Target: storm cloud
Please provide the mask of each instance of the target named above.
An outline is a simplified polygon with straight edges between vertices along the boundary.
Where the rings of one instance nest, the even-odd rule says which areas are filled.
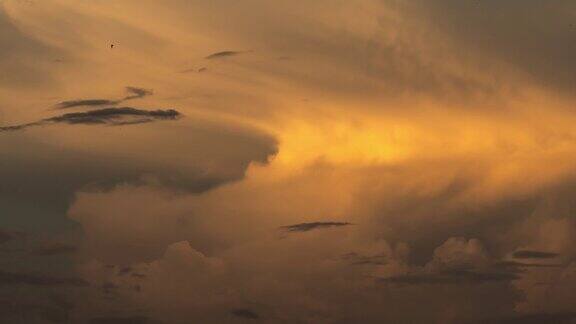
[[[399,1],[392,0],[314,1],[195,1],[173,0],[132,2],[58,0],[53,2],[4,0],[0,6],[0,70],[9,72],[0,76],[0,140],[0,226],[35,233],[30,240],[15,239],[7,230],[0,233],[2,263],[10,267],[0,274],[0,301],[17,299],[4,311],[0,306],[0,319],[10,323],[54,321],[81,323],[184,323],[450,323],[572,321],[576,303],[573,297],[576,284],[576,199],[576,139],[574,105],[575,4],[567,0]],[[53,304],[53,294],[75,303]],[[144,127],[90,127],[86,126],[121,126],[154,122]]]

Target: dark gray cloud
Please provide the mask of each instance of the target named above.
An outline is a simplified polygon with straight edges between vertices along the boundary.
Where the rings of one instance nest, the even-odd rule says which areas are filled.
[[[60,278],[43,275],[9,272],[0,270],[0,286],[18,284],[23,284],[37,286],[60,286],[83,287],[88,286],[88,284],[85,280],[78,278]]]
[[[290,232],[305,232],[318,229],[328,228],[335,227],[339,227],[353,225],[352,223],[344,222],[313,222],[309,223],[303,223],[291,225],[283,226],[280,229]]]
[[[242,53],[244,53],[240,51],[221,51],[209,55],[204,58],[209,60],[213,59],[216,59],[230,57],[238,55]]]
[[[242,318],[253,320],[257,320],[260,319],[260,316],[255,312],[249,309],[235,309],[231,311],[231,314],[237,317]]]
[[[277,144],[273,137],[266,134],[242,128],[225,128],[228,126],[203,120],[188,119],[190,127],[173,129],[169,140],[173,149],[172,156],[177,157],[184,150],[194,153],[185,168],[171,164],[175,159],[167,159],[160,161],[146,161],[130,162],[123,153],[112,154],[119,163],[110,163],[110,156],[81,152],[58,145],[48,145],[43,142],[29,138],[25,132],[14,136],[0,136],[0,147],[13,148],[0,159],[0,218],[7,228],[3,230],[6,237],[12,237],[12,228],[31,230],[51,231],[75,225],[65,215],[74,197],[74,192],[83,188],[87,190],[94,189],[107,190],[120,183],[140,185],[149,184],[149,181],[185,192],[199,193],[207,191],[226,183],[242,179],[246,169],[252,162],[266,163],[271,155],[275,154]],[[165,141],[159,139],[147,145],[163,145]],[[136,150],[127,146],[126,152]]]
[[[22,124],[9,126],[4,126],[0,127],[0,132],[19,131],[30,127],[39,126],[45,123],[40,121],[39,122],[35,122]]]
[[[113,107],[93,110],[86,112],[81,112],[69,113],[45,119],[36,122],[17,125],[0,127],[0,132],[22,130],[29,127],[40,126],[63,123],[64,124],[76,125],[80,124],[83,125],[124,125],[146,123],[161,120],[175,120],[182,117],[181,113],[173,109],[161,110],[145,110],[129,107]]]
[[[174,120],[180,118],[182,115],[177,111],[172,109],[164,110],[145,110],[129,107],[120,107],[118,108],[105,108],[86,112],[70,113],[50,118],[44,120],[44,122],[48,122],[74,124],[121,124],[126,122],[123,118],[132,117],[143,117],[136,121],[147,122],[155,120]]]
[[[509,282],[520,278],[518,274],[507,272],[485,272],[466,270],[453,270],[437,273],[409,274],[379,279],[378,282],[409,285],[442,284],[476,284],[494,282]]]
[[[525,250],[520,250],[513,253],[513,257],[517,259],[549,259],[558,257],[559,255],[558,253],[546,252],[541,251]]]
[[[56,108],[63,109],[84,106],[95,106],[110,105],[114,105],[120,102],[120,101],[111,100],[105,99],[79,99],[81,100],[76,100],[64,101],[58,104]]]

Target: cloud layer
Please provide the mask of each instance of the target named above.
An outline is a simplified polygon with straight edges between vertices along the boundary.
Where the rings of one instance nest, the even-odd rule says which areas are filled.
[[[0,71],[0,113],[0,131],[0,229],[0,295],[0,322],[185,323],[491,323],[572,322],[576,309],[572,291],[576,287],[574,202],[576,143],[573,84],[576,21],[574,1],[523,0],[435,1],[356,0],[352,1],[176,0],[79,1],[75,0],[31,1],[4,0],[0,6]],[[125,126],[145,123],[139,127],[63,127],[71,125]]]

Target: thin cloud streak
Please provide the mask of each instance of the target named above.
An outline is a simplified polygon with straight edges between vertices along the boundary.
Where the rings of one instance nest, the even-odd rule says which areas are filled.
[[[112,105],[116,105],[126,101],[143,98],[149,96],[153,95],[153,90],[142,88],[129,86],[125,88],[127,94],[124,98],[116,100],[106,99],[84,99],[64,101],[56,105],[56,109],[66,109],[79,107],[86,106],[95,106]]]
[[[44,119],[36,122],[18,125],[0,127],[0,132],[6,132],[22,130],[30,127],[43,126],[54,124],[85,125],[108,125],[117,126],[146,123],[165,120],[176,120],[182,117],[182,114],[173,109],[161,110],[163,109],[153,110],[146,110],[129,107],[111,107],[84,112],[68,113],[62,115]]]
[[[239,51],[221,51],[209,55],[205,57],[205,59],[210,60],[225,58],[239,55],[240,54],[245,52]]]
[[[111,105],[115,105],[119,103],[121,101],[117,101],[105,99],[87,99],[83,100],[78,100],[64,101],[58,104],[57,107],[59,109],[64,109],[77,107],[84,106],[94,106]]]
[[[303,223],[291,225],[283,226],[280,229],[290,232],[306,232],[314,230],[321,229],[336,227],[340,227],[353,225],[352,223],[344,222],[313,222],[309,223]]]

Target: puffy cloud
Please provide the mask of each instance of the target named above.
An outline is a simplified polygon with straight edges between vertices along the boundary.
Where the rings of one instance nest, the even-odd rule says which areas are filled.
[[[478,268],[486,268],[489,264],[490,260],[480,241],[476,239],[467,240],[463,238],[451,238],[434,250],[433,259],[426,265],[431,271],[448,270],[464,270]]]
[[[413,305],[409,300],[420,293],[432,298],[440,290],[450,295],[425,309],[415,321],[431,316],[441,322],[445,317],[455,322],[487,317],[486,308],[494,307],[501,316],[512,316],[515,306],[526,292],[516,285],[524,279],[524,273],[562,267],[559,263],[512,263],[505,258],[523,245],[530,246],[523,236],[537,227],[527,226],[535,216],[532,203],[519,209],[509,208],[507,199],[502,210],[488,198],[476,213],[467,214],[468,193],[476,188],[456,185],[440,176],[424,176],[404,182],[405,176],[398,167],[385,179],[373,179],[374,171],[384,175],[386,168],[364,167],[345,170],[319,164],[296,170],[284,170],[281,151],[270,165],[250,167],[245,180],[196,195],[181,195],[156,187],[119,186],[109,191],[79,193],[69,215],[82,224],[99,257],[106,262],[131,263],[158,258],[162,261],[174,252],[176,242],[187,240],[192,247],[178,243],[179,249],[198,251],[215,259],[223,268],[209,272],[222,274],[208,285],[216,290],[225,282],[230,291],[224,293],[210,303],[200,302],[194,310],[179,309],[180,316],[199,316],[209,321],[227,321],[231,309],[251,309],[264,319],[335,321],[367,319],[378,320],[396,320],[408,318],[406,312],[395,311],[394,307]],[[285,224],[324,224],[316,221],[329,217],[340,225],[350,220],[355,226],[333,226],[327,231],[303,231],[299,235],[277,236],[277,229]],[[148,271],[133,270],[138,276],[122,276],[135,281],[142,289],[138,295],[148,295],[146,284],[151,275]],[[386,316],[367,304],[391,299],[390,294],[400,294]],[[185,297],[189,288],[171,288],[153,295],[172,295],[175,303],[197,297]],[[366,294],[358,298],[366,304],[336,311],[336,305],[352,300],[357,289],[367,289]],[[489,243],[490,250],[480,240],[451,237],[460,233],[478,234]],[[167,284],[179,275],[165,273],[163,279],[156,279]],[[154,318],[166,318],[168,311],[160,306]],[[469,298],[479,305],[474,309],[460,298]],[[495,231],[502,230],[514,234],[503,238]],[[457,302],[458,307],[447,309],[442,305]],[[308,294],[303,287],[314,287],[314,292]],[[501,297],[489,301],[486,294]],[[379,293],[388,296],[380,301]],[[160,258],[167,245],[169,251]],[[308,296],[297,301],[295,296]],[[148,299],[145,304],[156,304]]]

